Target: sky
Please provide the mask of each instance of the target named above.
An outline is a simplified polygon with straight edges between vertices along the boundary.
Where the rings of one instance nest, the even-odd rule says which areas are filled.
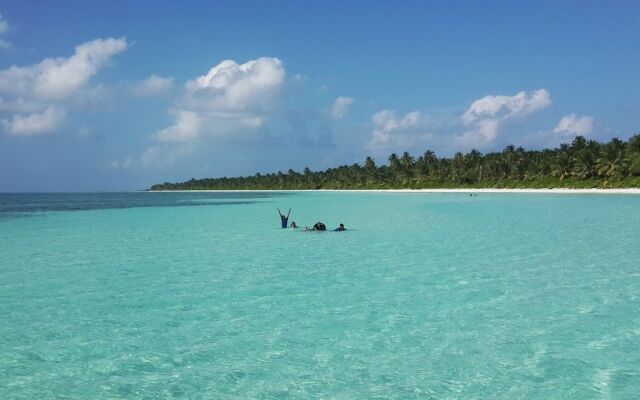
[[[144,189],[155,183],[183,181],[193,178],[235,176],[310,168],[314,170],[361,162],[369,155],[379,164],[385,163],[390,153],[407,151],[416,156],[431,148],[439,157],[476,149],[482,152],[499,151],[508,143],[536,150],[569,142],[577,135],[602,141],[617,137],[625,139],[640,131],[640,1],[549,0],[545,1],[170,1],[0,1],[0,192],[118,191]]]

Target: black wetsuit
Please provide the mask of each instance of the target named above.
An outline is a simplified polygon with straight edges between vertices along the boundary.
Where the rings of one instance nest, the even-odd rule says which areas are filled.
[[[280,215],[281,219],[282,228],[287,228],[288,226],[288,217],[284,215]]]

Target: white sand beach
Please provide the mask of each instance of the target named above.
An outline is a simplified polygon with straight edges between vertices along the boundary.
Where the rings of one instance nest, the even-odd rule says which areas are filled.
[[[351,189],[329,189],[307,190],[179,190],[155,191],[156,192],[356,192],[407,193],[516,193],[563,194],[640,194],[640,188],[596,189],[598,188],[584,189],[550,188],[548,189],[510,189],[488,188],[461,188],[457,189],[359,189],[355,190]]]

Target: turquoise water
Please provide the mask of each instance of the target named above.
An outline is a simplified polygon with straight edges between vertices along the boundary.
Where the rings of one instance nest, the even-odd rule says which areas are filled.
[[[637,398],[640,385],[640,196],[624,195],[445,194],[367,193],[129,193],[81,195],[0,195],[0,399],[176,398],[219,399],[266,398],[537,398],[616,399]],[[290,219],[302,226],[324,221],[330,229],[343,222],[350,231],[317,233],[280,229],[276,208],[294,208]]]

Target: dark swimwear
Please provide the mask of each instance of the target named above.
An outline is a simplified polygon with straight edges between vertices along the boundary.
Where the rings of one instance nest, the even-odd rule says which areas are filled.
[[[288,226],[288,217],[284,216],[285,215],[280,215],[281,218],[282,228],[287,228]]]
[[[324,223],[318,222],[313,226],[313,230],[324,231],[326,231],[326,227]]]

